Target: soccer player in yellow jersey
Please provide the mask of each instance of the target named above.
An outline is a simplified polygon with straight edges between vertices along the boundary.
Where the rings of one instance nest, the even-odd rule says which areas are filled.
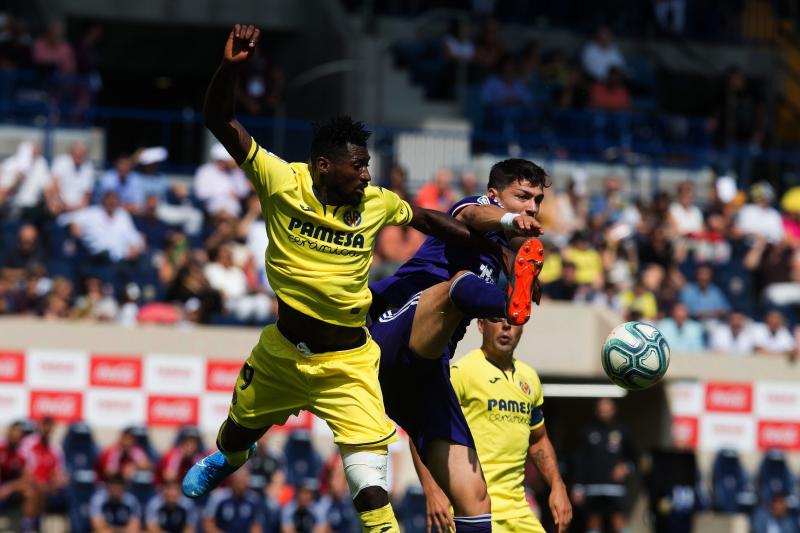
[[[504,319],[480,319],[477,323],[483,338],[482,346],[466,355],[451,366],[451,381],[474,438],[491,499],[493,532],[544,533],[542,525],[533,514],[526,500],[523,485],[525,460],[530,457],[550,487],[549,506],[559,532],[564,532],[572,519],[572,510],[565,486],[558,469],[556,454],[546,432],[542,410],[543,399],[540,380],[535,370],[513,356],[524,327],[511,325]],[[451,520],[447,498],[424,467],[415,457],[415,462],[428,502],[428,522],[444,533]]]
[[[205,124],[244,170],[259,197],[269,238],[266,254],[267,276],[278,298],[279,322],[265,328],[238,376],[227,420],[222,424],[217,439],[218,450],[193,466],[183,480],[183,493],[194,498],[206,494],[250,458],[256,441],[273,425],[283,424],[290,415],[306,409],[327,421],[340,448],[351,493],[365,531],[399,531],[386,491],[386,446],[397,438],[395,428],[386,416],[378,378],[380,350],[364,327],[371,296],[367,283],[376,234],[383,226],[408,224],[421,231],[467,246],[477,246],[501,254],[500,248],[470,231],[465,225],[442,213],[413,207],[388,190],[370,185],[369,154],[366,145],[369,134],[361,124],[343,116],[316,127],[308,163],[288,163],[261,148],[235,117],[234,106],[239,67],[253,53],[261,32],[252,26],[236,25],[229,35],[221,63],[208,88],[204,109]]]

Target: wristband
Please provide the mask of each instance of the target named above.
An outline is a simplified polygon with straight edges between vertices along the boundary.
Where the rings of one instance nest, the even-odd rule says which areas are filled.
[[[506,213],[501,217],[500,222],[501,226],[506,230],[510,231],[514,231],[513,220],[521,215],[517,213]]]

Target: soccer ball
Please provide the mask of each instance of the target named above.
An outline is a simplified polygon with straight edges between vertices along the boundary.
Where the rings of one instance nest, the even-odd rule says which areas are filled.
[[[630,390],[641,390],[650,387],[659,381],[665,374],[669,365],[670,353],[669,347],[661,332],[651,325],[643,322],[631,321],[620,325],[613,329],[604,342],[601,354],[601,359],[604,370],[611,381],[623,388]]]

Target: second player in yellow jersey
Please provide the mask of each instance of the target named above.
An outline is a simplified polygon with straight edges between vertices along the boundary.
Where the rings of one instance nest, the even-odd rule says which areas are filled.
[[[478,456],[486,478],[492,509],[492,527],[494,532],[545,532],[528,504],[523,484],[525,462],[529,455],[551,488],[549,506],[559,530],[564,531],[571,520],[572,511],[563,481],[558,470],[556,455],[545,429],[543,411],[543,397],[540,379],[534,369],[512,356],[524,327],[510,325],[504,320],[483,320],[477,322],[483,337],[482,347],[467,354],[451,366],[451,381],[476,443]]]

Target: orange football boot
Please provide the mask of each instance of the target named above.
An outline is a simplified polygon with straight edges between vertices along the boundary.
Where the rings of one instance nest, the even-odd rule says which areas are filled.
[[[509,273],[508,288],[506,306],[506,314],[508,322],[515,325],[523,325],[528,321],[531,315],[532,301],[532,292],[534,283],[542,269],[544,258],[544,251],[542,243],[536,238],[528,238],[518,250]]]

